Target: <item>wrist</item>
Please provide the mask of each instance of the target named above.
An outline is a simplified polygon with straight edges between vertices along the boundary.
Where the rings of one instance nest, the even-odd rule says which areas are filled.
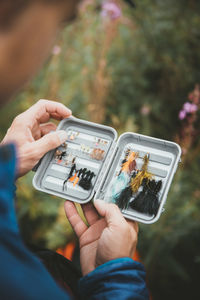
[[[126,293],[129,289],[130,299],[132,299],[134,295],[134,300],[138,295],[134,294],[134,288],[135,289],[137,288],[138,293],[141,293],[141,296],[136,299],[147,299],[148,293],[145,283],[145,271],[143,265],[139,263],[128,257],[124,257],[109,261],[97,267],[97,268],[80,279],[79,283],[79,287],[80,295],[84,295],[83,299],[89,299],[91,295],[97,294],[100,300],[101,294],[102,289],[103,291],[102,298],[107,291],[110,296],[110,293],[114,292],[116,297],[116,292],[119,291],[120,293],[124,290]],[[120,299],[126,299],[128,298],[123,298],[122,294]],[[146,295],[144,298],[142,295]]]

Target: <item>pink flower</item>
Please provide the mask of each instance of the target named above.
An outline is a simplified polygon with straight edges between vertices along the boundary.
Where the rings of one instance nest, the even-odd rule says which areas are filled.
[[[197,105],[189,102],[186,102],[183,106],[183,110],[187,113],[193,113],[197,111],[198,109]]]
[[[184,102],[183,109],[186,113],[190,113],[191,111],[191,106],[192,104],[190,102],[186,102],[185,104]]]
[[[181,110],[179,113],[179,119],[181,120],[185,119],[186,115],[186,111],[185,110]]]
[[[101,14],[104,18],[108,17],[112,20],[119,18],[121,15],[121,10],[117,4],[113,2],[108,2],[110,1],[106,2],[102,5],[102,10]]]
[[[191,104],[190,111],[192,113],[196,112],[198,110],[198,106],[195,104]]]
[[[57,45],[55,45],[52,50],[52,54],[55,55],[59,55],[61,51],[61,47]]]

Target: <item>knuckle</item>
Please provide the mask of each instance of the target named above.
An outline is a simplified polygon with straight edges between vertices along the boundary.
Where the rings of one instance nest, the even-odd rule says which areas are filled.
[[[21,122],[22,116],[22,114],[18,114],[20,115],[17,115],[14,119],[13,123],[15,124],[19,124],[17,123]]]
[[[125,221],[126,222],[123,222],[121,226],[122,230],[124,233],[125,234],[131,239],[132,239],[132,238],[135,234],[135,233],[132,227]]]
[[[138,237],[137,233],[133,228],[129,227],[130,236],[131,240],[138,242],[137,241]]]
[[[121,222],[116,226],[119,228],[122,235],[125,236],[129,235],[129,229],[127,227],[125,222]]]
[[[119,213],[120,211],[117,205],[112,203],[110,204],[109,205],[110,210],[114,212],[115,213]]]
[[[43,99],[39,99],[37,102],[37,104],[42,104],[46,102],[48,100]]]
[[[48,100],[44,99],[39,99],[41,100],[37,100],[39,101],[35,104],[41,107],[43,107],[47,104]]]
[[[54,134],[49,134],[48,139],[48,143],[49,147],[54,148],[58,146],[59,144],[60,146],[60,142],[58,136]]]

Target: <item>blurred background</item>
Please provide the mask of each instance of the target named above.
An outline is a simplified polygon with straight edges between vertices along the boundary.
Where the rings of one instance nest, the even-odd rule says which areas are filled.
[[[134,5],[128,1],[112,0],[105,1],[103,5],[97,0],[86,0],[82,2],[77,20],[63,31],[52,50],[51,56],[40,73],[13,102],[9,103],[0,113],[0,134],[2,138],[16,115],[28,108],[40,98],[56,100],[71,108],[74,116],[114,127],[120,134],[125,131],[131,131],[177,142],[181,145],[183,153],[182,160],[169,193],[165,211],[158,222],[152,225],[140,225],[140,229],[138,249],[140,257],[147,271],[147,281],[153,300],[182,299],[198,299],[200,270],[200,126],[200,2],[196,0],[173,1],[169,0],[134,0]],[[17,181],[17,210],[21,231],[25,240],[53,249],[63,248],[71,241],[77,241],[65,217],[63,209],[63,200],[34,190],[32,186],[33,172]]]

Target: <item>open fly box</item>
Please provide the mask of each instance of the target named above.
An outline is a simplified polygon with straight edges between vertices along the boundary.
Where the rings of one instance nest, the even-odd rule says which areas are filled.
[[[36,189],[66,199],[82,204],[86,203],[92,200],[99,199],[103,201],[116,203],[121,209],[123,214],[126,218],[149,224],[153,223],[158,220],[161,214],[164,210],[164,206],[170,186],[180,160],[181,152],[180,146],[173,142],[159,139],[130,132],[123,133],[117,141],[117,134],[116,130],[110,127],[78,119],[74,117],[70,117],[61,121],[57,129],[67,131],[68,137],[67,141],[58,148],[49,152],[44,156],[39,165],[33,179],[33,184]]]

